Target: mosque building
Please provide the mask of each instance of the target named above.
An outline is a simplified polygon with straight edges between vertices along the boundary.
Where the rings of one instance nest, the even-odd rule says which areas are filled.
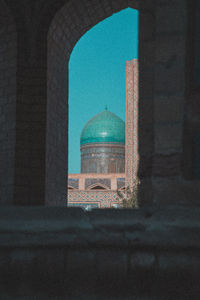
[[[120,207],[120,200],[117,191],[124,191],[126,186],[133,186],[132,181],[136,172],[138,159],[137,150],[137,108],[136,110],[138,97],[137,89],[138,83],[135,79],[135,88],[132,90],[133,82],[133,78],[137,79],[138,64],[137,60],[132,60],[127,63],[126,123],[120,118],[106,108],[88,121],[83,128],[80,137],[81,165],[81,174],[68,174],[68,206],[78,206],[86,209],[95,208],[99,208]],[[125,139],[125,135],[128,136],[132,135],[131,139]],[[130,86],[129,81],[132,82]]]
[[[95,116],[87,122],[82,131],[80,139],[81,161],[81,174],[69,174],[68,179],[68,206],[80,206],[86,208],[99,207],[106,207],[117,206],[119,202],[116,191],[125,187],[125,122],[116,115],[108,110],[106,109]]]
[[[95,116],[87,122],[82,131],[80,140],[81,148],[81,173],[97,173],[101,174],[114,173],[124,173],[125,163],[125,122],[113,113],[107,110],[107,107],[104,111]]]

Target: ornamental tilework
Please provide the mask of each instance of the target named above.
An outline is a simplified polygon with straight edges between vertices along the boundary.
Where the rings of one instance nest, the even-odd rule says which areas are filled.
[[[124,187],[125,185],[125,178],[117,178],[117,189],[120,189]]]
[[[138,103],[139,95],[138,82],[139,76],[138,63],[138,59],[134,59],[126,62],[126,147],[125,166],[126,186],[133,187],[135,179],[137,175],[139,155],[138,154]]]
[[[79,179],[69,178],[68,181],[68,185],[76,189],[80,188],[79,187]]]
[[[85,183],[85,187],[86,189],[95,184],[101,184],[105,186],[110,189],[111,187],[111,180],[106,178],[86,178]]]
[[[90,191],[85,192],[83,191],[69,191],[68,194],[68,202],[70,206],[77,206],[85,208],[85,207],[89,205],[89,206],[99,208],[110,208],[114,206],[115,205],[119,205],[119,200],[116,191],[94,191],[96,192]]]

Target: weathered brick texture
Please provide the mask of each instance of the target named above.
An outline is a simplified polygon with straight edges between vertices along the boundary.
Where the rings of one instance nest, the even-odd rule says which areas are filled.
[[[0,31],[0,203],[5,205],[13,203],[14,188],[15,182],[15,153],[16,131],[16,78],[17,56],[17,35],[15,21],[9,9],[5,3],[5,1],[0,1],[0,22],[1,26]]]
[[[155,209],[149,208],[138,210],[95,210],[89,213],[84,213],[81,209],[57,208],[17,208],[2,209],[0,213],[0,286],[1,297],[18,297],[22,299],[32,299],[31,297],[39,299],[85,299],[174,299],[197,299],[200,291],[199,283],[200,269],[199,246],[200,248],[199,236],[200,226],[199,221],[200,213],[199,209],[179,208],[173,206],[163,209]]]

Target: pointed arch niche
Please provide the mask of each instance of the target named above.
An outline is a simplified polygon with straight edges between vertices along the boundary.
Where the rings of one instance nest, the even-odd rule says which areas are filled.
[[[154,59],[153,55],[154,27],[154,8],[152,3],[146,4],[145,2],[136,0],[130,1],[124,0],[105,0],[101,1],[91,0],[75,3],[75,1],[66,3],[56,14],[49,29],[47,44],[48,55],[47,90],[47,113],[46,142],[45,201],[47,205],[66,204],[67,179],[67,167],[68,147],[67,143],[68,137],[68,64],[71,52],[77,41],[90,29],[102,20],[123,9],[130,7],[135,9],[139,9],[139,48],[140,70],[143,70],[140,80],[145,83],[148,78],[148,88],[143,90],[142,96],[145,102],[148,96],[149,103],[153,101],[152,74],[153,63]],[[146,157],[140,161],[141,175],[146,165],[150,163],[146,155],[150,156],[153,148],[152,127],[152,116],[150,112],[146,110],[140,101],[141,106],[140,110],[145,120],[145,114],[148,115],[148,124],[142,120],[143,125],[141,133],[142,141],[145,145],[145,147],[141,157]],[[148,177],[151,174],[143,174]]]

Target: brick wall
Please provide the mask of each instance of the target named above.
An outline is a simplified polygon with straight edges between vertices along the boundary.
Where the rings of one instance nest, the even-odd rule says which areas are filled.
[[[14,199],[15,171],[15,153],[16,131],[16,78],[17,56],[17,35],[15,23],[10,10],[6,5],[4,1],[0,1],[0,22],[1,26],[0,33],[0,192],[0,205],[10,204],[13,203]]]
[[[200,248],[199,236],[200,232],[200,209],[195,209],[172,207],[161,209],[157,207],[156,209],[149,208],[138,210],[95,210],[86,214],[82,209],[66,208],[6,208],[0,210],[0,292],[3,299],[18,297],[22,299],[109,299],[174,299],[198,299],[200,290],[199,284],[200,268],[199,252]]]

